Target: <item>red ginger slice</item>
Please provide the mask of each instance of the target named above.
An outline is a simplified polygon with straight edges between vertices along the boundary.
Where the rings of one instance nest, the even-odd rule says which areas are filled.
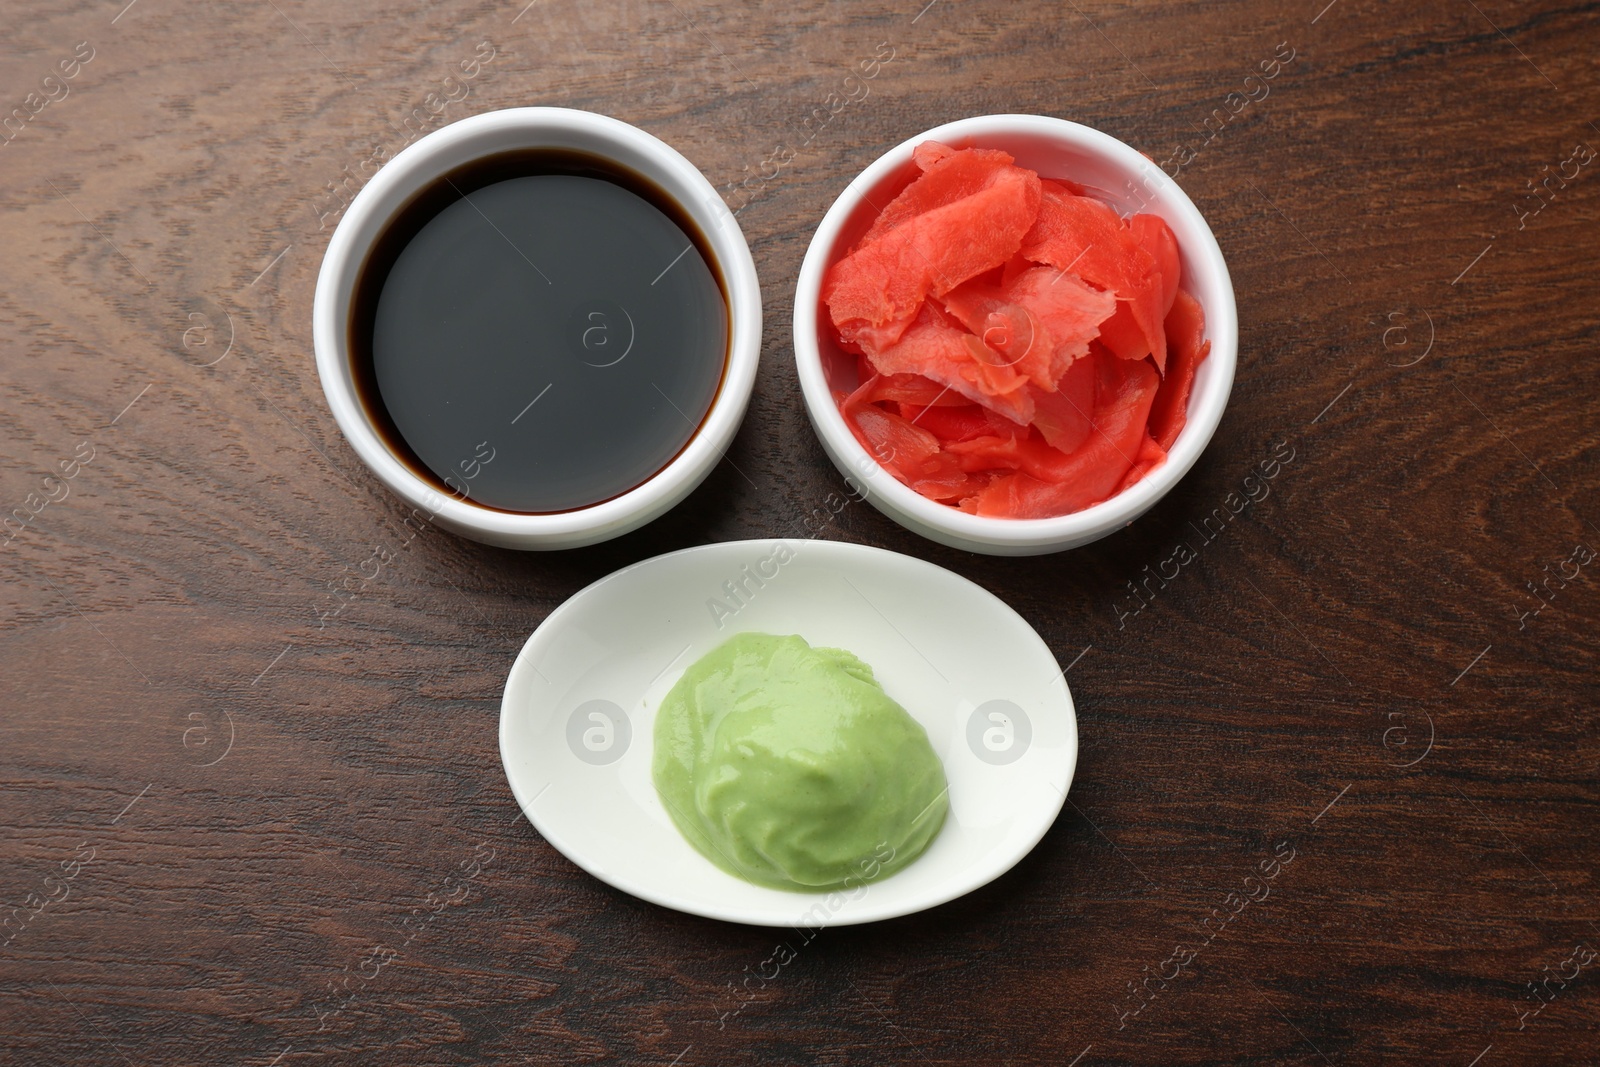
[[[1114,354],[1129,360],[1153,355],[1158,371],[1165,367],[1166,343],[1162,327],[1162,281],[1156,262],[1110,205],[1091,197],[1075,195],[1057,183],[1043,180],[1039,216],[1022,241],[1021,253],[1027,258],[1079,276],[1089,284],[1116,294],[1119,307],[1102,326],[1101,339]]]
[[[1116,310],[1116,300],[1111,294],[1091,288],[1077,277],[1049,267],[1038,267],[1015,277],[1006,288],[1007,295],[1038,318],[1049,332],[1054,348],[1051,357],[1056,381],[1073,362],[1088,354],[1090,344],[1099,334],[1101,325]]]
[[[929,461],[941,451],[941,444],[934,435],[867,401],[876,384],[876,379],[870,379],[842,402],[842,411],[860,443],[883,466],[904,481],[922,474]]]
[[[860,247],[830,267],[823,284],[823,297],[843,342],[858,344],[869,354],[894,344],[907,331],[928,295],[941,296],[969,278],[1003,265],[1018,249],[1039,208],[1039,179],[1034,173],[1008,164],[992,171],[979,191],[912,217]]]
[[[1019,472],[997,478],[983,491],[962,501],[962,508],[982,516],[1021,518],[1045,518],[1080,510],[1110,497],[1140,458],[1149,410],[1161,379],[1149,360],[1097,359],[1099,379],[1093,429],[1080,447],[1059,459],[1029,455],[1032,473]]]
[[[1149,433],[1163,449],[1170,449],[1186,424],[1188,403],[1197,368],[1210,352],[1210,342],[1202,340],[1205,327],[1204,312],[1199,302],[1183,290],[1179,290],[1164,327],[1169,341],[1170,362],[1167,375],[1151,409],[1149,421]]]
[[[977,278],[946,294],[942,302],[946,310],[1042,390],[1051,391],[1073,362],[1088,353],[1090,344],[1099,334],[1100,325],[1116,308],[1114,295],[1090,287],[1076,277],[1048,267],[1034,267],[997,286]]]
[[[993,472],[973,473],[962,472],[958,466],[942,468],[936,476],[927,476],[907,483],[913,490],[934,501],[954,505],[961,500],[982,492],[994,479]]]
[[[899,406],[901,416],[934,434],[946,447],[952,442],[969,440],[986,436],[1025,436],[1029,429],[975,404],[963,403],[956,406],[922,407],[902,402]]]
[[[972,334],[945,321],[941,314],[928,306],[897,342],[867,357],[877,372],[888,375],[918,374],[1013,421],[1024,424],[1033,421],[1034,404],[1026,390],[1027,380]]]
[[[1081,445],[1091,431],[1100,358],[1090,355],[1076,360],[1058,382],[1056,390],[1047,393],[1031,385],[1030,394],[1035,406],[1034,426],[1050,446],[1063,452],[1071,452]]]
[[[945,440],[947,449],[961,458],[964,469],[975,471],[988,469],[1019,470],[1044,480],[1055,480],[1093,428],[1091,423],[1103,364],[1115,362],[1115,357],[1102,351],[1077,361],[1063,380],[1058,391],[1051,393],[1034,392],[1038,408],[1032,428],[1017,428],[1021,432],[992,431],[987,434],[970,436],[965,443]]]
[[[869,380],[840,404],[847,423],[859,442],[891,474],[920,494],[934,500],[953,502],[980,491],[988,484],[989,478],[970,475],[962,469],[958,461],[942,450],[941,443],[935,435],[908,420],[864,400],[874,389],[876,382]]]
[[[936,163],[956,154],[958,150],[942,143],[930,140],[922,143],[913,150],[913,161],[919,170],[926,172]],[[1007,155],[1006,162],[1014,162],[1011,156]]]
[[[1170,312],[1179,287],[1181,272],[1181,259],[1175,236],[1164,219],[1152,214],[1137,214],[1129,222],[1129,227],[1135,238],[1151,257],[1161,278],[1162,284],[1159,308],[1162,319]]]
[[[1165,461],[1167,452],[1150,437],[1147,432],[1142,442],[1140,452],[1133,467],[1126,474],[1113,495],[1119,494],[1136,483]]]
[[[926,408],[968,405],[970,401],[960,394],[919,374],[900,373],[894,374],[876,374],[873,370],[869,369],[862,377],[863,384],[872,381],[871,388],[862,392],[861,401],[867,403],[893,402],[902,407]]]
[[[993,181],[995,174],[1013,164],[1013,157],[1004,151],[981,149],[956,150],[930,140],[918,146],[913,155],[914,161],[923,173],[886,205],[855,248],[861,248],[920,214],[951,204],[981,191]]]
[[[973,279],[946,294],[941,303],[945,310],[994,352],[1001,365],[1011,367],[1044,389],[1053,389],[1063,367],[1057,368],[1052,358],[1055,342],[1046,326],[1025,308],[1014,301],[1004,289],[983,279]]]

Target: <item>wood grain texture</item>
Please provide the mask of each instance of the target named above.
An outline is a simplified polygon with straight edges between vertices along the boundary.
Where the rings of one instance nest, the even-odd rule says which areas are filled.
[[[1590,165],[1529,217],[1529,187],[1599,135],[1600,4],[1575,0],[978,2],[715,5],[696,0],[201,4],[188,0],[19,2],[6,10],[0,107],[25,109],[0,148],[0,505],[39,512],[4,544],[0,655],[9,694],[1,720],[0,1059],[21,1064],[582,1063],[675,1064],[1594,1064],[1600,1047],[1600,975],[1597,915],[1597,571],[1585,569],[1542,608],[1527,587],[1600,537],[1600,281],[1594,268],[1600,177]],[[519,818],[497,758],[498,689],[525,636],[566,597],[622,565],[690,544],[788,533],[840,483],[804,418],[788,334],[792,289],[812,228],[851,176],[893,143],[951,118],[990,112],[1057,114],[1107,130],[1161,161],[1188,147],[1179,182],[1210,220],[1233,271],[1241,318],[1240,371],[1226,418],[1197,468],[1139,523],[1085,549],[1027,561],[981,558],[920,541],[865,505],[848,506],[822,535],[917,554],[979,581],[1023,613],[1070,668],[1083,745],[1070,805],[1037,850],[998,882],[924,916],[820,933],[772,980],[752,979],[786,935],[685,917],[621,895],[577,870]],[[332,421],[314,372],[309,323],[318,260],[366,160],[407,140],[406,118],[485,40],[495,57],[429,127],[499,107],[551,103],[614,114],[678,146],[737,206],[763,282],[767,326],[756,396],[726,463],[669,516],[616,542],[562,554],[518,554],[401,526],[404,508],[367,473]],[[806,141],[806,118],[881,41],[896,50],[870,92]],[[1208,539],[1197,528],[1280,444],[1293,453],[1262,498]],[[1296,55],[1259,98],[1218,128],[1217,110],[1281,44]],[[1128,588],[1183,542],[1199,555],[1135,613]],[[378,545],[397,557],[346,603],[328,589]],[[1267,899],[1239,906],[1245,879],[1288,850]],[[779,145],[797,154],[774,178],[744,184]],[[38,508],[60,463],[77,464],[66,496]],[[68,81],[41,88],[83,41],[92,55]],[[1202,922],[1239,907],[1207,945]]]

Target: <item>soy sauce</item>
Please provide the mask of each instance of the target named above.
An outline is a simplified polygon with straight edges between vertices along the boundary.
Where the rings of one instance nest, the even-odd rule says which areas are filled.
[[[725,285],[706,239],[673,198],[646,178],[600,157],[571,151],[527,150],[495,155],[451,171],[419,192],[387,225],[357,277],[349,326],[354,379],[366,411],[395,455],[440,490],[507,513],[549,513],[591,506],[636,488],[671,462],[695,435],[717,394],[727,361],[730,327]]]

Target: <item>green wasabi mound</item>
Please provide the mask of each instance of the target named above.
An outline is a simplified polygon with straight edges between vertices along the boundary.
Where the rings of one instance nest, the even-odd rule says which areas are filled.
[[[793,890],[827,890],[856,885],[898,871],[923,852],[942,827],[948,807],[945,773],[923,727],[881,689],[870,667],[847,651],[812,647],[801,637],[746,633],[735,636],[694,663],[668,693],[658,713],[654,734],[653,780],[676,826],[700,852],[723,869],[757,884]]]

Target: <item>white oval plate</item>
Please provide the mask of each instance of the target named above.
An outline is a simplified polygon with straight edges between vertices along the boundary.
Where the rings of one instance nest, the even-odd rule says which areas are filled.
[[[508,677],[501,711],[500,750],[512,792],[532,824],[559,851],[592,875],[639,898],[692,914],[751,925],[812,927],[862,923],[918,912],[972,891],[1009,870],[1043,837],[1064,804],[1077,759],[1076,719],[1069,691],[1051,651],[1026,621],[992,594],[960,576],[916,558],[850,543],[798,540],[714,543],[645,560],[589,586],[552,612],[525,644]],[[949,781],[949,816],[925,854],[890,877],[835,892],[790,892],[753,885],[720,870],[683,839],[658,798],[651,777],[654,717],[661,701],[689,664],[738,631],[798,634],[814,645],[845,648],[871,665],[886,691],[924,725]]]

